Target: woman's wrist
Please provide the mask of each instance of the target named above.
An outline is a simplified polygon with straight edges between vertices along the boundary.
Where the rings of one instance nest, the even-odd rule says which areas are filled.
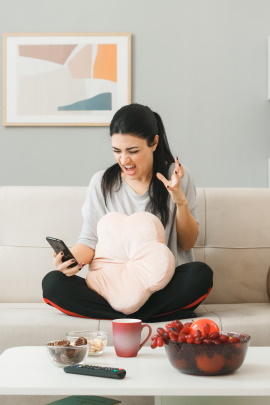
[[[186,198],[184,194],[183,195],[173,198],[173,200],[177,207],[187,207],[188,205],[187,199]]]

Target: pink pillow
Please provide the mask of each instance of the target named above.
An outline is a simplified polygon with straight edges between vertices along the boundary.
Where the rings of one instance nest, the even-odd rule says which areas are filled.
[[[101,218],[97,226],[98,242],[96,247],[95,256],[90,265],[90,271],[87,275],[86,279],[87,285],[105,298],[115,310],[128,314],[135,312],[146,302],[153,292],[157,291],[166,286],[173,276],[175,269],[175,260],[173,255],[165,243],[164,229],[160,220],[152,214],[147,212],[135,213],[129,216],[117,212],[113,212],[106,215]]]

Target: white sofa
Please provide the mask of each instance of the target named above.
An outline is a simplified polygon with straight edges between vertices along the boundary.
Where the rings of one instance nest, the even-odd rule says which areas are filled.
[[[7,348],[20,345],[42,345],[48,340],[62,338],[67,331],[84,329],[103,330],[110,332],[109,344],[112,344],[111,321],[87,319],[68,316],[45,304],[42,299],[41,280],[46,273],[53,269],[52,250],[45,239],[47,235],[63,239],[71,247],[76,240],[82,224],[81,208],[86,192],[86,187],[11,187],[0,187],[0,322],[1,326],[0,343],[0,353]],[[214,272],[214,287],[209,297],[195,312],[200,316],[211,318],[218,323],[223,330],[241,331],[252,335],[251,345],[263,346],[270,345],[270,306],[269,301],[270,279],[268,275],[270,263],[270,189],[221,189],[199,188],[197,194],[198,198],[200,225],[200,233],[195,250],[197,260],[204,261],[211,266]],[[160,324],[152,324],[154,332]]]

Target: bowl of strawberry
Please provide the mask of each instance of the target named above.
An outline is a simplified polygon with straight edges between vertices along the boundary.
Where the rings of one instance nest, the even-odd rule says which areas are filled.
[[[216,323],[209,319],[202,318],[195,321],[183,323],[177,320],[167,323],[164,328],[157,328],[157,333],[152,338],[151,346],[153,349],[164,346],[168,358],[173,367],[182,372],[187,374],[207,376],[229,374],[234,372],[243,364],[248,348],[250,341],[250,336],[242,333],[228,332],[221,331]]]

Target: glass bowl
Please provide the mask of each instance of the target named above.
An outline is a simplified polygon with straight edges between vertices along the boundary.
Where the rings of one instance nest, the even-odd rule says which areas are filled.
[[[83,363],[87,357],[88,353],[88,348],[89,350],[88,344],[79,346],[54,346],[55,343],[61,343],[61,341],[49,341],[46,346],[49,357],[54,365],[61,367],[78,364]]]
[[[69,332],[66,334],[66,338],[71,341],[71,345],[77,338],[82,337],[86,338],[89,348],[88,352],[88,356],[98,356],[102,354],[107,344],[107,341],[108,335],[106,332],[102,331],[90,331],[84,330],[86,331],[75,331]]]
[[[231,332],[220,332],[231,337],[237,337],[241,340],[236,343],[226,343],[217,345],[216,343],[205,344],[183,343],[170,341],[164,345],[167,356],[171,364],[178,370],[185,374],[200,375],[204,376],[229,374],[235,371],[243,364],[248,348],[250,341],[250,335]]]

